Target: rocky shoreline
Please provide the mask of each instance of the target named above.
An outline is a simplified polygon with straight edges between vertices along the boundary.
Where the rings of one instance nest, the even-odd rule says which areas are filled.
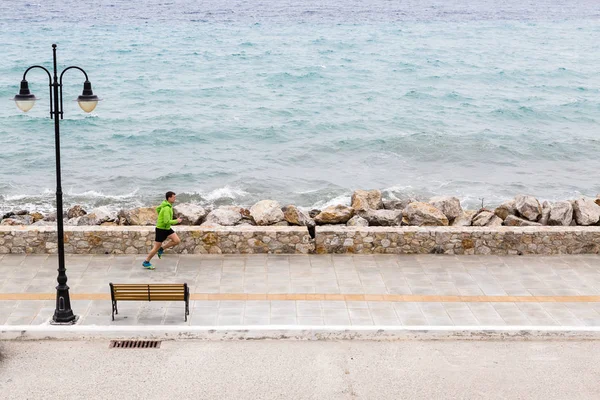
[[[314,238],[314,228],[318,225],[375,226],[471,226],[486,227],[509,226],[583,226],[600,225],[600,197],[594,198],[584,197],[573,200],[540,203],[534,196],[519,195],[493,209],[463,210],[459,198],[447,196],[434,197],[425,202],[412,199],[395,200],[383,199],[380,190],[358,190],[353,193],[350,206],[342,205],[333,205],[320,210],[308,210],[292,205],[282,206],[275,200],[262,200],[248,208],[236,206],[226,206],[210,209],[191,203],[175,204],[174,215],[183,219],[182,225],[196,225],[209,227],[232,226],[306,226]],[[88,211],[79,206],[74,206],[67,211],[65,221],[66,226],[154,226],[157,216],[154,206],[116,211],[111,210],[107,207],[100,207]],[[56,224],[56,214],[44,215],[40,213],[15,210],[2,216],[0,225],[17,226],[51,226]]]

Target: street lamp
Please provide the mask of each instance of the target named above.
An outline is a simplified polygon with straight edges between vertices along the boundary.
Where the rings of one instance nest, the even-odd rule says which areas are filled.
[[[13,99],[19,109],[25,112],[29,111],[38,99],[30,92],[26,76],[29,71],[35,68],[43,69],[48,74],[50,90],[50,116],[55,122],[56,179],[57,183],[56,197],[57,219],[58,265],[59,263],[57,282],[56,306],[53,321],[57,323],[75,323],[76,317],[71,308],[70,298],[65,265],[64,244],[63,210],[61,181],[59,120],[63,118],[62,77],[67,70],[74,69],[80,70],[85,76],[84,88],[82,93],[77,100],[82,110],[89,113],[94,110],[99,100],[93,93],[87,74],[82,68],[75,66],[68,67],[63,70],[59,78],[57,73],[56,44],[53,44],[53,75],[43,66],[35,65],[28,68],[24,73],[19,92]]]

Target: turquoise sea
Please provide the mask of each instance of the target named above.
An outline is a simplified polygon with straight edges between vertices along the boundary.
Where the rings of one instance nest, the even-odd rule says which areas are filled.
[[[52,209],[55,188],[53,122],[49,119],[47,78],[41,71],[28,74],[31,89],[41,99],[28,114],[21,113],[9,99],[16,94],[25,68],[36,63],[51,67],[52,43],[58,43],[59,66],[79,65],[87,71],[95,91],[103,100],[91,115],[85,115],[72,100],[81,93],[83,78],[76,70],[65,74],[65,118],[61,123],[63,182],[66,204],[130,206],[155,203],[167,189],[177,191],[180,200],[211,204],[250,204],[265,197],[309,207],[347,201],[354,188],[381,188],[388,197],[456,195],[468,206],[491,205],[524,192],[549,200],[600,194],[600,2],[593,0],[490,1],[383,1],[301,1],[149,1],[99,0],[94,3],[64,0],[53,6],[44,1],[2,0],[0,6],[0,211],[18,208]]]

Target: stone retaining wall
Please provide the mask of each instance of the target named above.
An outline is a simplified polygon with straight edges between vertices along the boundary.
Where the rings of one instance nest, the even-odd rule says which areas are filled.
[[[377,253],[396,254],[442,253],[449,254],[557,254],[600,253],[600,226],[586,227],[363,227],[330,226],[316,227],[316,241],[311,238],[306,227],[247,226],[219,227],[179,226],[176,231],[182,240],[176,251],[180,254],[241,254],[264,253],[278,254],[339,253],[373,254]],[[146,254],[154,241],[154,228],[138,226],[74,227],[65,227],[65,251],[71,254]],[[56,228],[51,226],[0,226],[0,254],[13,253],[57,253]]]
[[[586,227],[575,226],[571,227],[430,227],[365,227],[319,226],[316,230],[316,250],[317,254],[341,253],[372,254],[376,253],[395,254],[424,254],[428,253],[496,255],[541,254],[559,254],[600,253],[600,226]]]
[[[175,251],[184,254],[246,254],[255,253],[290,254],[297,253],[304,254],[314,252],[314,242],[311,238],[306,227],[263,227],[245,226],[209,228],[194,226],[180,226],[176,228],[182,242]],[[97,226],[83,227],[70,227],[65,227],[65,252],[72,254],[145,254],[149,252],[154,240],[154,227],[132,226],[101,227]],[[25,226],[21,227],[11,226],[0,226],[0,254],[13,253],[57,253],[56,228],[52,226]]]

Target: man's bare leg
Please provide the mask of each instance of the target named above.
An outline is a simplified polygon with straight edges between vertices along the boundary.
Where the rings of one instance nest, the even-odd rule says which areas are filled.
[[[181,241],[177,234],[175,233],[172,234],[167,237],[171,240],[166,244],[162,246],[163,250],[165,250],[172,247],[177,246]]]
[[[155,242],[153,247],[151,251],[145,261],[150,262],[150,261],[156,254],[162,245],[163,244],[159,242]]]

